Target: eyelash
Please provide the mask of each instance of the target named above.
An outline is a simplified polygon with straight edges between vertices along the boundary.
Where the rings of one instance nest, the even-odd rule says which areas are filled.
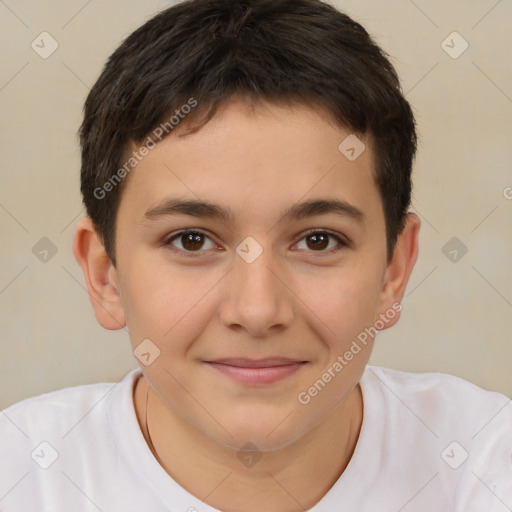
[[[326,234],[335,239],[340,244],[336,247],[328,250],[315,251],[311,250],[307,251],[313,253],[318,252],[320,255],[331,254],[340,250],[345,247],[350,247],[350,242],[330,230],[322,229],[311,229],[302,234],[302,236],[296,243],[313,234]],[[193,233],[194,234],[202,234],[209,239],[208,235],[200,229],[186,229],[176,233],[167,238],[163,245],[172,247],[175,250],[179,252],[186,257],[196,258],[201,257],[201,253],[206,252],[205,250],[189,251],[177,248],[171,244],[173,241],[185,235]]]

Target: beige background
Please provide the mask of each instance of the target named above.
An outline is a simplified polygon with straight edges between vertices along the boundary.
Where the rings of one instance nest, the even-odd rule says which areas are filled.
[[[504,191],[512,198],[511,143],[512,137],[512,69],[509,58],[512,44],[512,4],[511,0],[409,1],[335,1],[336,5],[363,24],[393,58],[407,95],[416,113],[421,140],[415,171],[414,209],[423,219],[420,256],[405,297],[402,321],[380,335],[371,363],[412,371],[440,371],[458,375],[488,389],[512,395],[512,202]],[[0,408],[27,397],[71,385],[118,380],[137,363],[130,349],[126,331],[108,332],[96,324],[81,272],[70,251],[74,226],[82,211],[79,190],[79,155],[76,133],[81,120],[82,104],[108,56],[131,31],[170,2],[125,0],[61,1],[0,0],[0,37],[3,61],[0,71],[1,146],[0,225],[2,240],[0,251]],[[60,46],[46,61],[31,49],[31,42],[43,31],[48,31]],[[455,30],[469,43],[469,48],[457,59],[450,58],[440,43]],[[441,250],[454,235],[469,249],[459,261],[451,262]],[[42,237],[50,238],[58,252],[44,264],[31,250]]]

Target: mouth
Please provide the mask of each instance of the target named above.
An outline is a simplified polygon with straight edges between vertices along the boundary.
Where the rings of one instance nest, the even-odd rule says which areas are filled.
[[[248,384],[271,384],[286,378],[298,371],[307,364],[307,361],[296,360],[285,358],[249,359],[241,358],[227,358],[211,361],[205,361],[209,366],[227,376],[241,383]]]

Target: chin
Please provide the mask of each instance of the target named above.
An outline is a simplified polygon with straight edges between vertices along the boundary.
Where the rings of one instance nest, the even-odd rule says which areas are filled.
[[[237,424],[233,420],[229,425],[228,430],[231,436],[222,431],[222,437],[214,436],[215,440],[226,447],[238,452],[248,445],[254,445],[256,448],[249,447],[246,449],[263,452],[270,452],[279,450],[284,448],[296,441],[306,434],[310,430],[305,426],[301,428],[287,419],[281,424],[274,417],[264,420],[260,417],[258,421],[252,422],[251,424],[241,423]]]

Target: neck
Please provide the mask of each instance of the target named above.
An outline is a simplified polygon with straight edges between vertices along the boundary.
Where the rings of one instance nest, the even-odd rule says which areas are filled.
[[[175,481],[190,493],[216,509],[237,512],[254,512],[264,510],[268,512],[301,511],[312,507],[322,498],[345,470],[355,449],[361,426],[363,413],[362,395],[358,384],[346,400],[318,425],[298,440],[279,450],[263,453],[261,459],[253,466],[246,468],[241,464],[236,451],[219,444],[181,418],[171,413],[149,386],[145,377],[140,377],[134,391],[134,402],[138,420],[145,439],[158,462]]]

